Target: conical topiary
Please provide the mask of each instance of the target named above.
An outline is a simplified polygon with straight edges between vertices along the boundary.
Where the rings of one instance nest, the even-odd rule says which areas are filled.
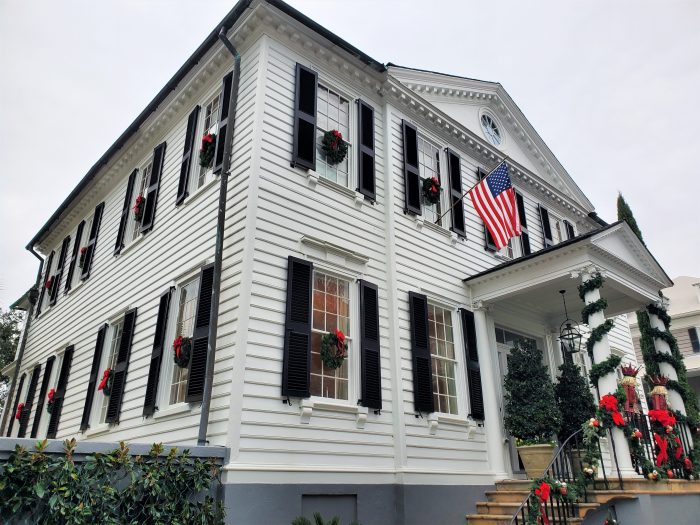
[[[561,415],[555,399],[554,387],[542,362],[542,351],[529,341],[521,340],[516,343],[508,358],[508,372],[504,380],[505,417],[504,421],[506,429],[511,435],[527,444],[547,443],[552,440],[556,432],[560,429]]]
[[[593,396],[588,385],[588,381],[582,376],[580,368],[569,357],[559,368],[560,374],[555,389],[556,400],[562,419],[558,434],[559,441],[563,443],[569,436],[580,430],[584,422],[594,416],[595,408]]]

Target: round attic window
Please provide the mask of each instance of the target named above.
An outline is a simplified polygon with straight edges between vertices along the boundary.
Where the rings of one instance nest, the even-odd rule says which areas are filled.
[[[502,138],[500,130],[496,121],[493,117],[488,114],[482,114],[481,119],[481,125],[485,136],[489,142],[496,146],[500,145],[502,141]]]

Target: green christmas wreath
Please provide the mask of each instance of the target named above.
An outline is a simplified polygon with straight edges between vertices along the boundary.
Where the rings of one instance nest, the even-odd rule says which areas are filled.
[[[324,133],[321,145],[328,164],[335,165],[341,163],[346,157],[348,149],[348,145],[343,139],[342,134],[337,130],[332,130]]]
[[[334,370],[340,368],[347,356],[347,351],[348,347],[345,341],[345,336],[342,331],[337,329],[332,333],[330,332],[324,335],[321,342],[321,352],[320,350],[321,359],[325,367]]]
[[[191,338],[178,336],[173,343],[173,358],[176,365],[181,368],[186,368],[189,364],[191,353],[191,349],[192,345]]]
[[[426,201],[431,204],[435,204],[439,201],[440,197],[441,187],[439,180],[435,177],[431,177],[423,179],[422,188],[423,195]]]
[[[215,153],[216,139],[216,134],[210,133],[203,134],[201,146],[199,153],[199,158],[200,166],[206,168],[211,167],[214,157]]]

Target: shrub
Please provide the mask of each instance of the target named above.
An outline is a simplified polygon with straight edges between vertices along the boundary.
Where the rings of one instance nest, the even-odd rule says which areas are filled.
[[[593,417],[595,412],[595,406],[593,396],[588,386],[588,382],[581,374],[580,368],[569,358],[559,367],[560,375],[555,390],[557,405],[562,416],[562,420],[558,433],[558,440],[562,443],[570,436],[582,428],[583,423]]]

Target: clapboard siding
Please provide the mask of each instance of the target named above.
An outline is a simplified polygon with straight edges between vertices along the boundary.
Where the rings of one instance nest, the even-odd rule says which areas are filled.
[[[159,135],[147,139],[140,153],[125,160],[122,179],[106,194],[104,210],[90,278],[77,286],[66,296],[62,296],[63,282],[57,305],[45,310],[31,326],[23,367],[27,369],[70,344],[76,347],[57,438],[76,436],[83,439],[146,441],[190,442],[197,437],[200,410],[195,405],[189,412],[175,416],[143,418],[142,412],[159,296],[180,275],[213,259],[214,240],[219,186],[215,181],[188,198],[182,206],[175,206],[187,116],[194,103],[202,104],[220,89],[221,78],[233,65],[228,60],[210,74],[185,107],[178,107],[171,126]],[[138,312],[119,424],[111,428],[107,434],[78,433],[97,329],[103,323],[129,307],[136,307]],[[243,52],[239,103],[237,108],[234,132],[236,138],[229,189],[227,228],[227,243],[241,243],[240,224],[246,213],[240,209],[245,199],[255,109],[253,104],[259,69],[259,43]],[[163,141],[167,143],[153,230],[123,249],[119,256],[112,255],[128,174],[151,154],[154,146]],[[222,318],[230,323],[219,331],[210,421],[209,438],[212,443],[225,445],[230,376],[234,354],[231,324],[235,324],[236,287],[240,279],[240,247],[229,247],[225,254],[232,255],[222,275]],[[101,402],[102,393],[95,393],[95,402]],[[166,356],[171,356],[166,341]]]

